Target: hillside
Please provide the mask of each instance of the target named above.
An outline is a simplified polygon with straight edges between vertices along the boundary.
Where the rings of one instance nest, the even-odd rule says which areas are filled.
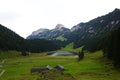
[[[109,34],[106,38],[104,44],[103,50],[104,52],[104,56],[105,56],[109,59],[113,61],[113,63],[116,68],[120,68],[120,28],[119,28],[115,30],[110,33]]]
[[[93,51],[98,50],[102,48],[102,43],[104,39],[105,35],[106,37],[108,33],[119,27],[120,27],[120,11],[119,9],[115,9],[115,10],[103,16],[99,17],[96,18],[88,22],[84,23],[82,23],[78,24],[71,29],[73,31],[69,34],[71,35],[67,35],[65,36],[69,39],[67,40],[72,40],[70,41],[75,43],[75,47],[78,47],[84,45],[84,48],[90,51]]]
[[[89,51],[94,51],[98,50],[102,48],[102,44],[105,37],[108,33],[117,28],[120,26],[120,11],[119,9],[115,9],[115,10],[107,14],[100,17],[98,17],[89,21],[90,22],[80,23],[74,26],[70,29],[64,29],[62,24],[59,28],[59,30],[58,32],[58,28],[56,28],[50,31],[50,30],[46,32],[46,31],[41,33],[41,32],[36,31],[38,32],[37,33],[35,36],[32,34],[27,38],[30,39],[34,39],[32,38],[37,39],[35,38],[39,39],[43,38],[47,39],[51,39],[52,40],[57,39],[57,41],[59,37],[61,37],[67,40],[63,40],[63,42],[67,44],[68,44],[72,42],[74,42],[74,48],[80,47],[83,46],[85,47],[83,48]],[[44,37],[42,36],[43,34],[44,36]],[[60,29],[62,29],[63,27],[63,30]],[[64,44],[63,46],[65,46]]]
[[[23,46],[25,41],[24,38],[21,37],[17,34],[11,30],[7,28],[2,25],[0,25],[0,50],[23,50],[24,46]]]
[[[0,51],[9,51],[10,50],[23,51],[38,52],[49,51],[58,49],[60,47],[56,47],[58,46],[54,44],[53,41],[51,41],[43,39],[28,40],[27,40],[23,38],[11,30],[1,25],[0,26]]]

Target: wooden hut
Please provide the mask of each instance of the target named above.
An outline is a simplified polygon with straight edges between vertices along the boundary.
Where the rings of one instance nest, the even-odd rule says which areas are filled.
[[[54,68],[58,70],[63,71],[64,69],[65,68],[61,65],[59,64],[54,67]]]
[[[32,73],[36,72],[41,73],[47,70],[51,70],[52,68],[52,67],[48,65],[45,67],[35,67],[31,68],[30,72],[31,70],[31,74]]]

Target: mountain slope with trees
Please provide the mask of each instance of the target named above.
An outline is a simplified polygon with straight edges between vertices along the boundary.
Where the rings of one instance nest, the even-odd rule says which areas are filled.
[[[58,46],[54,44],[53,41],[45,40],[46,39],[41,39],[27,40],[23,38],[11,30],[7,28],[2,25],[0,25],[0,51],[5,51],[12,50],[23,51],[38,52],[49,51],[58,49],[60,47],[56,47]]]
[[[106,35],[113,30],[118,28],[120,24],[120,10],[116,8],[115,10],[107,14],[89,21],[89,22],[84,23],[80,23],[74,26],[70,29],[65,29],[62,25],[58,25],[58,26],[57,30],[56,28],[52,30],[50,31],[52,32],[46,33],[44,35],[44,31],[43,33],[39,33],[39,32],[34,36],[33,34],[31,37],[31,35],[27,38],[29,39],[39,39],[44,38],[50,40],[48,39],[53,40],[54,40],[59,37],[61,36],[66,39],[66,40],[62,42],[68,44],[74,42],[74,48],[77,48],[83,46],[85,47],[83,48],[89,51],[95,51],[101,49],[102,49],[103,41]],[[47,35],[51,35],[51,37],[49,36]],[[43,34],[44,36],[44,37],[42,36]],[[63,46],[65,46],[64,44]],[[62,29],[64,30],[61,30]],[[57,31],[58,30],[60,31]],[[58,34],[60,35],[57,35]],[[48,36],[45,36],[46,35]]]
[[[115,10],[103,16],[99,17],[96,18],[88,22],[84,23],[82,23],[78,24],[71,29],[72,32],[68,35],[64,36],[69,40],[71,41],[69,42],[74,42],[75,46],[74,45],[75,49],[77,47],[84,46],[84,49],[91,51],[95,51],[101,49],[103,44],[102,43],[106,35],[110,32],[116,29],[120,26],[120,11],[119,9],[115,9]]]
[[[78,24],[70,29],[66,28],[61,24],[58,24],[55,29],[50,30],[46,29],[41,29],[36,31],[26,39],[23,38],[18,35],[14,32],[1,25],[0,26],[1,30],[0,28],[0,49],[3,50],[17,50],[22,51],[22,50],[26,51],[37,52],[52,50],[61,49],[59,48],[63,47],[68,44],[73,42],[74,44],[74,48],[80,47],[83,46],[85,47],[83,48],[89,51],[95,51],[101,49],[102,49],[104,39],[107,34],[112,31],[119,28],[120,26],[120,11],[119,9],[115,9],[115,10],[103,16],[99,17],[96,18],[88,22],[84,23],[82,23]],[[40,39],[43,38],[45,39]],[[62,41],[59,40],[61,39]],[[48,40],[45,40],[46,39]],[[43,46],[45,47],[42,47]],[[52,48],[49,48],[50,47]],[[45,48],[47,49],[44,49]]]
[[[24,49],[24,46],[22,46],[26,44],[24,44],[25,42],[24,38],[21,37],[14,32],[7,28],[2,25],[0,25],[0,50],[18,50],[19,51]]]
[[[120,69],[120,26],[119,28],[115,30],[110,33],[109,34],[106,38],[105,43],[104,41],[104,46],[103,50],[104,52],[104,56],[105,56],[113,61],[114,66],[118,68],[119,67]]]

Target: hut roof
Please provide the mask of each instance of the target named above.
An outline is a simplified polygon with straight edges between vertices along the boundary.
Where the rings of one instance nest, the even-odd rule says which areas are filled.
[[[65,68],[61,65],[59,64],[55,66],[55,68],[59,69],[63,69]]]
[[[49,65],[48,65],[45,67],[49,70],[54,69]]]

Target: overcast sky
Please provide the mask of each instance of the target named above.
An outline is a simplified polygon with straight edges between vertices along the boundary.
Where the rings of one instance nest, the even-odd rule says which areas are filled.
[[[0,24],[1,24],[11,29],[17,33],[21,36],[25,38],[29,35],[34,31],[38,29],[43,28],[53,29],[57,24],[62,24],[66,26],[64,27],[70,28],[75,25],[81,22],[86,22],[97,17],[108,13],[112,11],[116,8],[119,8],[120,10],[120,0],[0,0]]]

